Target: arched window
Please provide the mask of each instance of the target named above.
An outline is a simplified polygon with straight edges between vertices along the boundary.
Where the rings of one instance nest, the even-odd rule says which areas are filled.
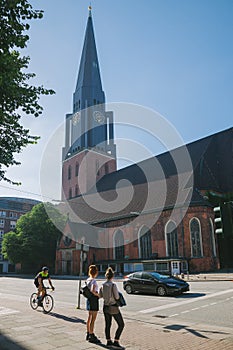
[[[178,236],[176,224],[172,221],[169,221],[166,226],[166,246],[167,256],[172,257],[177,257],[179,256],[178,249]]]
[[[124,259],[125,254],[124,247],[124,239],[123,232],[120,230],[118,230],[115,235],[114,240],[114,246],[115,258],[116,260],[123,259]]]
[[[71,175],[72,171],[71,165],[69,165],[68,170],[68,180],[70,180],[71,179]]]
[[[192,257],[201,257],[202,255],[202,248],[201,239],[200,224],[198,219],[194,218],[190,220],[190,227],[191,245],[191,251]]]
[[[75,176],[78,176],[79,172],[79,164],[80,163],[76,162],[75,171]]]
[[[69,199],[73,198],[72,197],[72,189],[70,187],[69,192]]]
[[[144,226],[140,229],[138,241],[139,251],[139,257],[145,259],[147,259],[151,257],[152,253],[152,245],[151,236],[151,232],[148,227]]]
[[[216,257],[216,245],[214,232],[214,228],[212,219],[210,217],[209,222],[210,232],[210,236],[212,248],[212,252],[214,257]]]

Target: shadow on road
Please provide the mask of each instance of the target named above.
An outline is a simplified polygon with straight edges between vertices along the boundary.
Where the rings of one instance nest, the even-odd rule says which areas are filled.
[[[185,293],[177,295],[168,295],[160,297],[153,293],[149,293],[137,292],[133,295],[142,296],[154,296],[156,298],[164,298],[166,297],[170,298],[183,299],[195,298],[202,297],[206,295],[205,293]]]
[[[191,328],[186,327],[188,326],[175,324],[173,325],[165,326],[164,329],[176,331],[185,330],[196,336],[203,338],[208,338],[207,336],[203,335],[200,333]]]
[[[184,325],[174,324],[173,325],[169,325],[164,327],[165,330],[169,330],[178,331],[182,330],[182,329],[187,331],[195,336],[202,338],[210,339],[209,338],[209,337],[202,334],[202,333],[206,333],[219,334],[225,335],[229,334],[229,333],[217,331],[203,330],[197,331]]]
[[[13,341],[13,340],[6,336],[2,334],[0,334],[0,349],[3,350],[29,350],[29,348],[18,344]]]
[[[109,349],[109,346],[106,345],[102,343],[93,344],[96,346],[103,347],[101,348]],[[91,344],[90,342],[89,344]]]
[[[51,311],[48,315],[56,318],[61,319],[65,321],[75,323],[79,323],[86,324],[86,321],[82,319],[75,317],[70,317],[60,314],[52,312]]]
[[[188,293],[186,294],[182,294],[175,297],[178,299],[182,299],[197,298],[202,297],[206,295],[205,293]]]

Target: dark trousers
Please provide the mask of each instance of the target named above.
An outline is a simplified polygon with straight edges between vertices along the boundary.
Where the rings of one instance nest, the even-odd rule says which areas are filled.
[[[122,316],[120,312],[117,314],[112,315],[104,312],[105,322],[105,335],[107,340],[110,339],[111,339],[110,332],[112,322],[112,318],[114,318],[118,325],[118,327],[115,334],[115,339],[119,340],[119,339],[124,328],[124,322]]]

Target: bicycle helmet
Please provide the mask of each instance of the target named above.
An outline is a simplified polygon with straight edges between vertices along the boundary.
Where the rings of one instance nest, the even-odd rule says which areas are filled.
[[[46,271],[47,270],[48,271],[49,270],[48,267],[44,266],[43,268],[42,266],[42,271]]]

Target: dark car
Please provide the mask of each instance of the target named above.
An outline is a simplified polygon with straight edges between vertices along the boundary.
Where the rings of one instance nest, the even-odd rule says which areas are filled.
[[[141,271],[143,272],[138,272],[132,273],[126,276],[123,282],[123,287],[125,291],[129,294],[136,292],[152,293],[160,296],[171,295],[177,295],[187,291],[189,291],[189,284],[186,282],[179,278],[165,275],[155,272],[147,272]]]

